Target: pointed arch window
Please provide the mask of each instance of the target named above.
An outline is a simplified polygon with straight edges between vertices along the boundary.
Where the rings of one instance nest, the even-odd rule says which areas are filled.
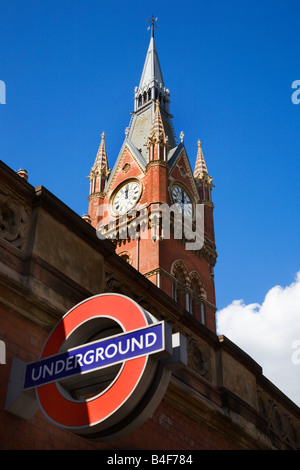
[[[191,294],[191,306],[190,311],[201,323],[205,324],[205,318],[206,314],[205,309],[205,305],[206,293],[201,280],[197,273],[192,273],[191,278],[190,288]]]
[[[185,307],[185,277],[183,271],[180,267],[177,267],[177,268],[174,274],[175,274],[175,281],[173,284],[173,296],[174,300],[184,307]]]
[[[177,261],[174,265],[172,271],[173,276],[174,280],[172,286],[172,295],[173,299],[188,311],[190,311],[190,307],[189,284],[189,278],[188,273],[182,261]]]
[[[124,251],[120,253],[119,252],[119,256],[125,261],[129,264],[131,265],[132,263],[132,256],[131,252],[127,251]]]

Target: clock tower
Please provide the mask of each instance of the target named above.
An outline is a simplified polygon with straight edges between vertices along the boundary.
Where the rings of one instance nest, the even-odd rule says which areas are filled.
[[[195,147],[197,152],[194,172],[191,167],[184,143],[184,134],[180,133],[180,143],[177,139],[170,112],[170,92],[165,86],[154,39],[154,19],[151,21],[151,37],[139,85],[134,89],[134,106],[129,125],[125,131],[125,138],[113,168],[109,169],[105,145],[105,137],[103,132],[99,149],[93,166],[90,173],[89,220],[97,230],[98,236],[110,238],[114,243],[118,254],[183,307],[188,313],[215,332],[215,295],[213,271],[217,256],[214,235],[212,191],[213,186],[212,179],[208,173],[200,140]]]

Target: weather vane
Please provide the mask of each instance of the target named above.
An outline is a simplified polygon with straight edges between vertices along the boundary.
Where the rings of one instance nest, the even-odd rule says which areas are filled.
[[[150,30],[151,27],[151,37],[154,37],[154,26],[159,29],[159,28],[155,23],[157,22],[158,18],[154,18],[154,17],[152,14],[151,20],[145,20],[150,24],[147,29],[148,30]]]

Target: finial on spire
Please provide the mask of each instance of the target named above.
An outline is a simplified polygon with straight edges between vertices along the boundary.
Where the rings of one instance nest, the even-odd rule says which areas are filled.
[[[155,23],[157,22],[158,18],[154,18],[154,17],[152,14],[151,20],[145,20],[150,24],[147,29],[148,30],[150,30],[151,27],[151,37],[155,38],[154,37],[154,26],[158,28],[159,30],[159,28]]]
[[[198,150],[197,154],[195,167],[194,172],[194,176],[198,181],[208,183],[210,186],[212,182],[213,181],[211,177],[209,176],[202,149],[201,146],[201,140],[199,139],[197,143],[198,147]]]

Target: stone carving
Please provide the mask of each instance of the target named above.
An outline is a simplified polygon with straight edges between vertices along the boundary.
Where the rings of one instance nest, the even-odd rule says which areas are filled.
[[[26,240],[26,236],[28,228],[28,216],[24,207],[21,202],[13,199],[10,194],[6,194],[0,187],[0,237],[6,240],[16,247],[16,248],[23,249]]]
[[[258,389],[257,391],[258,395],[258,399],[259,411],[260,415],[264,418],[271,432],[275,432],[277,434],[287,442],[291,447],[291,448],[299,450],[300,448],[300,428],[297,424],[296,420],[294,420],[292,415],[285,410],[274,400],[262,390]]]
[[[203,377],[210,382],[212,381],[211,372],[211,356],[209,347],[197,340],[190,336],[187,338],[188,356],[188,366],[195,372],[199,374]]]

